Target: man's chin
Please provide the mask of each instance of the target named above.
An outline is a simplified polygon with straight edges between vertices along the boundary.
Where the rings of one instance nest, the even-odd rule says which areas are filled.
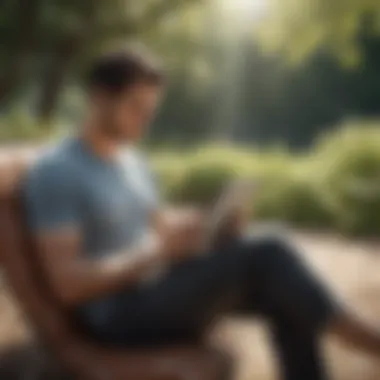
[[[131,135],[125,136],[126,135],[119,137],[119,143],[123,144],[127,144],[136,143],[141,140],[141,136],[129,136]]]
[[[126,134],[118,132],[114,132],[116,133],[109,134],[109,138],[113,140],[115,143],[125,145],[123,144],[127,144],[135,142],[139,140],[139,138],[140,137],[129,134]]]
[[[118,130],[113,130],[109,129],[107,133],[109,139],[110,139],[119,144],[128,144],[138,142],[142,137],[142,133],[140,133],[136,131],[136,133],[125,132]]]
[[[142,135],[141,133],[136,133],[134,134],[122,134],[119,138],[122,143],[135,143],[141,140],[143,136]]]

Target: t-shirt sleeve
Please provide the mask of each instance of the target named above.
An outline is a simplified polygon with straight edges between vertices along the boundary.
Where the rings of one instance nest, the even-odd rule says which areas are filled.
[[[62,164],[49,163],[47,164],[42,164],[32,168],[26,180],[24,190],[25,203],[29,227],[34,231],[46,231],[69,227],[79,227],[80,221],[77,199],[77,191],[69,170]]]

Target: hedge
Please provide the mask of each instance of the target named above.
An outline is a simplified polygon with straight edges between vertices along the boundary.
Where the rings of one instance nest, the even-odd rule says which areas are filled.
[[[210,203],[217,196],[224,184],[234,178],[247,178],[257,182],[258,187],[252,199],[252,210],[257,220],[278,220],[295,226],[336,231],[347,235],[380,236],[380,121],[376,121],[347,124],[324,136],[305,154],[297,154],[280,147],[273,149],[242,148],[231,145],[204,146],[192,151],[178,151],[166,148],[162,151],[152,151],[151,156],[163,191],[171,202]],[[11,117],[0,119],[0,142],[4,143],[22,140],[37,141],[45,139],[47,134],[53,131],[55,135],[60,134],[65,128],[36,127],[26,115],[18,112]]]
[[[253,211],[256,219],[263,220],[273,219],[288,223],[294,226],[336,231],[344,234],[366,236],[380,236],[380,128],[376,125],[350,125],[323,137],[307,154],[294,154],[281,149],[274,150],[240,149],[229,146],[205,146],[191,153],[182,154],[166,152],[153,154],[152,161],[167,197],[174,202],[208,203],[214,199],[224,184],[233,178],[249,178],[257,182],[258,187],[252,199]]]

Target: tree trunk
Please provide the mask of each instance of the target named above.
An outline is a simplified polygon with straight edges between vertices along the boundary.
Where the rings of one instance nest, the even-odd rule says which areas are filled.
[[[74,34],[66,36],[63,41],[59,44],[51,63],[43,80],[39,101],[37,105],[37,111],[36,116],[40,121],[49,123],[53,118],[66,77],[70,69],[72,63],[81,53],[87,42],[93,33],[96,7],[96,2],[91,0],[84,4],[83,26],[81,30]]]
[[[37,118],[43,122],[50,122],[56,109],[61,91],[72,60],[76,55],[78,49],[71,49],[67,50],[65,47],[61,47],[57,52],[54,57],[48,68],[41,87],[39,103],[37,105]]]
[[[13,55],[9,62],[8,68],[1,77],[0,82],[0,102],[2,103],[7,100],[15,88],[17,88],[25,74],[27,66],[27,62],[30,54],[33,48],[38,21],[40,0],[19,0],[19,9],[18,32]]]

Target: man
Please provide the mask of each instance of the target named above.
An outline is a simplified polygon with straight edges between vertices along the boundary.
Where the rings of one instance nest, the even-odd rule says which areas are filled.
[[[62,303],[69,308],[94,337],[105,344],[139,347],[201,341],[217,318],[227,313],[263,316],[270,325],[283,376],[287,380],[318,380],[326,378],[319,350],[319,340],[324,332],[332,332],[343,340],[371,353],[380,355],[380,333],[360,321],[341,304],[336,301],[301,261],[293,247],[278,238],[260,238],[236,237],[212,252],[202,252],[201,245],[206,231],[201,215],[194,211],[167,214],[160,209],[154,181],[147,165],[134,147],[154,115],[162,90],[162,75],[154,63],[143,54],[129,50],[105,55],[96,61],[89,72],[87,84],[88,108],[84,125],[77,135],[45,154],[31,170],[26,181],[25,195],[29,224],[34,234],[50,284]]]

